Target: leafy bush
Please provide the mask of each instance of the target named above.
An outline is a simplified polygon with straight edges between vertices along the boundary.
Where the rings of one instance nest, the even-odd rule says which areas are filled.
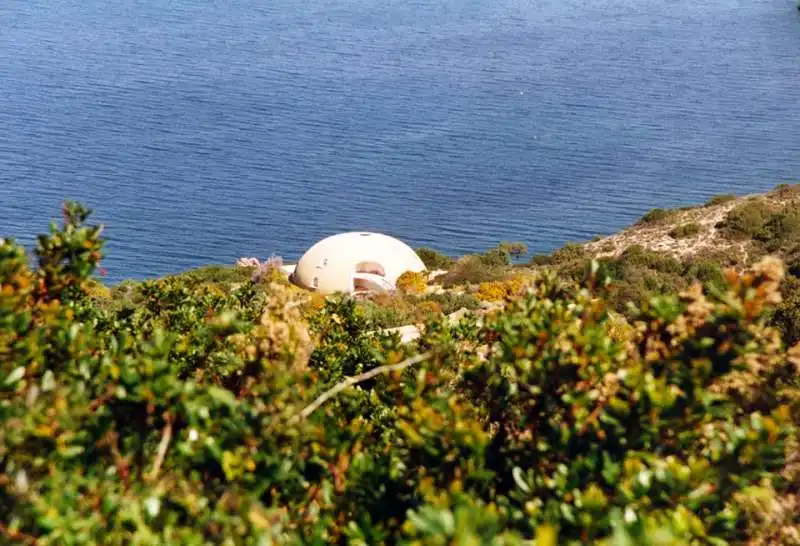
[[[800,237],[800,205],[795,204],[791,204],[783,207],[772,215],[764,225],[758,237],[758,239],[764,243],[766,249],[771,252],[779,249],[789,244],[796,243]]]
[[[586,262],[590,259],[590,255],[584,245],[576,243],[566,243],[564,246],[556,250],[550,255],[536,255],[530,261],[530,265],[535,266],[549,266],[556,269],[563,275],[573,278],[577,278],[581,276],[586,268]]]
[[[758,238],[762,235],[764,227],[772,216],[774,210],[767,202],[762,199],[749,199],[743,203],[734,207],[728,213],[724,222],[724,226],[729,234],[738,237]]]
[[[479,307],[479,303],[473,294],[467,293],[448,291],[443,292],[427,294],[423,297],[416,300],[421,303],[428,302],[433,302],[440,306],[443,313],[448,314],[461,309],[473,310]]]
[[[283,257],[273,254],[268,259],[263,262],[259,262],[258,264],[254,269],[252,275],[252,280],[255,282],[267,283],[285,279],[288,283],[289,276],[284,273],[282,269],[284,265]]]
[[[513,258],[518,258],[528,253],[528,248],[526,244],[522,242],[502,242],[498,245],[498,249],[507,253]]]
[[[771,324],[780,331],[782,338],[789,344],[795,344],[800,342],[800,279],[791,275],[783,281],[781,288],[782,300],[777,306],[771,316]]]
[[[723,226],[729,235],[736,238],[748,237],[763,245],[766,250],[772,252],[796,244],[800,238],[800,203],[792,202],[777,207],[768,203],[762,199],[751,199],[741,205],[733,208],[728,214]]]
[[[441,315],[443,312],[443,308],[441,304],[435,301],[431,300],[422,300],[416,307],[416,312],[418,316],[424,319],[430,319],[437,315]]]
[[[417,324],[427,322],[433,315],[448,314],[461,309],[473,310],[479,307],[479,303],[475,296],[468,293],[444,292],[427,294],[420,296],[383,293],[376,293],[359,302],[357,306],[360,313],[375,328],[391,328],[411,324]]]
[[[369,296],[358,303],[359,310],[366,320],[376,327],[383,328],[391,328],[415,322],[415,305],[407,298],[401,294],[381,293],[377,293]]]
[[[526,244],[521,242],[502,242],[494,248],[493,248],[482,254],[473,254],[464,258],[470,258],[489,268],[495,268],[508,266],[512,265],[513,260],[527,253],[528,249]]]
[[[448,270],[456,261],[452,258],[442,254],[432,249],[423,247],[416,250],[417,254],[425,265],[427,269],[432,271],[437,270]]]
[[[663,221],[673,217],[674,211],[664,209],[660,208],[656,208],[649,211],[643,215],[641,219],[636,223],[641,224],[655,224]]]
[[[800,277],[800,244],[793,246],[786,250],[783,257],[787,268],[788,273],[796,277]]]
[[[477,284],[484,282],[499,280],[507,276],[507,266],[488,266],[479,256],[467,256],[460,259],[447,273],[435,278],[433,282],[439,283],[447,288],[469,284]]]
[[[586,291],[561,296],[553,284],[540,283],[538,297],[523,300],[489,328],[500,336],[484,363],[472,369],[466,377],[472,397],[488,401],[489,428],[497,431],[492,441],[504,471],[494,475],[510,489],[509,510],[528,524],[526,535],[545,522],[556,522],[565,543],[597,539],[611,532],[614,510],[628,511],[641,531],[660,524],[688,544],[707,533],[717,538],[735,539],[737,513],[726,500],[739,487],[758,487],[762,471],[743,472],[740,448],[718,440],[727,426],[721,421],[704,429],[699,424],[713,412],[718,420],[726,411],[742,427],[756,433],[734,406],[724,410],[701,393],[733,372],[740,350],[716,344],[733,332],[721,332],[717,321],[738,315],[743,331],[764,326],[755,314],[774,298],[779,275],[770,263],[753,276],[736,279],[727,298],[748,298],[750,302],[738,311],[727,304],[715,304],[703,297],[698,288],[686,294],[682,304],[671,298],[655,300],[638,319],[635,348],[620,360],[625,349],[606,342],[606,313]],[[750,422],[777,432],[788,417],[779,411],[771,417],[762,416]],[[702,482],[715,493],[696,504],[685,496]],[[570,340],[571,359],[562,357],[564,338],[550,335],[553,331],[574,332]],[[729,482],[722,469],[730,463],[744,482]],[[767,450],[780,460],[782,448],[761,436]],[[580,318],[580,327],[563,331],[559,326]],[[685,366],[688,361],[709,363],[706,367]],[[709,350],[699,340],[709,335]]]
[[[747,274],[730,273],[718,294],[705,296],[698,285],[682,293],[648,299],[628,324],[609,312],[592,265],[587,285],[560,280],[549,272],[532,279],[530,293],[477,324],[473,317],[456,324],[431,319],[419,344],[401,344],[397,336],[378,333],[353,298],[329,298],[306,321],[290,286],[245,284],[230,292],[215,292],[203,283],[188,288],[173,277],[142,284],[140,306],[118,310],[99,308],[87,294],[86,285],[101,256],[100,228],[84,226],[89,211],[69,204],[63,226],[38,240],[38,267],[32,268],[22,248],[9,240],[0,241],[0,544],[202,545],[209,544],[507,544],[748,544],[795,532],[791,499],[798,488],[786,459],[797,439],[799,349],[784,350],[776,331],[766,326],[768,308],[779,302],[780,265],[768,260]]]
[[[585,259],[588,255],[588,253],[583,245],[576,243],[566,243],[565,245],[552,253],[552,258],[553,262],[558,263],[570,262],[577,259]]]
[[[235,267],[216,265],[208,265],[188,271],[179,275],[183,280],[195,282],[222,283],[242,283],[247,282],[251,279],[253,270],[249,268]]]
[[[691,237],[696,235],[700,233],[701,229],[700,225],[694,222],[687,223],[677,226],[670,231],[670,236],[676,239]]]
[[[427,287],[427,276],[423,273],[410,271],[406,271],[399,276],[396,282],[396,285],[398,289],[407,294],[419,295],[423,293]]]
[[[737,199],[737,196],[734,194],[720,194],[711,197],[705,204],[706,207],[716,206],[728,203]]]
[[[723,266],[717,261],[713,259],[694,259],[687,263],[683,276],[689,280],[696,280],[701,282],[704,286],[719,290],[723,289],[725,283]]]
[[[553,259],[551,255],[547,254],[536,254],[530,259],[529,264],[533,266],[544,266],[549,265],[553,263]]]
[[[511,265],[511,255],[506,248],[496,247],[498,248],[491,249],[484,254],[476,255],[481,264],[487,267],[502,267]]]
[[[656,271],[668,273],[680,274],[683,269],[682,264],[672,256],[666,253],[649,250],[639,245],[634,245],[627,248],[621,255],[621,261],[625,264],[643,266]]]
[[[667,253],[649,250],[639,245],[632,245],[617,257],[608,257],[597,260],[597,275],[606,278],[610,281],[605,292],[605,296],[612,309],[630,318],[638,311],[630,306],[640,306],[654,296],[674,293],[684,289],[695,281],[700,281],[705,287],[721,287],[723,283],[723,264],[719,260],[725,257],[692,257],[683,262]],[[579,259],[567,260],[555,268],[559,275],[579,280],[585,279],[590,272],[592,259]]]

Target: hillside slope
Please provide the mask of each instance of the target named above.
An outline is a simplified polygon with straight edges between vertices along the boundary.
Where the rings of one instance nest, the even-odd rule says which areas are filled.
[[[618,233],[586,244],[586,249],[597,257],[618,257],[628,248],[637,245],[651,251],[666,253],[680,259],[690,259],[705,256],[725,256],[742,264],[747,264],[767,253],[785,255],[798,240],[800,233],[800,221],[796,225],[793,221],[800,213],[800,185],[782,185],[767,193],[744,196],[723,195],[713,198],[703,205],[670,210],[656,209],[648,213],[636,224]]]

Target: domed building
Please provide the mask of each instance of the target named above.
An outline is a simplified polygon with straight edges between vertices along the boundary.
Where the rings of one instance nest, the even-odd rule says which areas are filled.
[[[406,244],[392,237],[378,233],[364,232],[349,232],[330,236],[316,243],[300,258],[290,277],[293,283],[305,288],[323,293],[365,291],[384,291],[393,290],[398,277],[406,271],[421,272],[425,270],[425,266],[417,254]]]

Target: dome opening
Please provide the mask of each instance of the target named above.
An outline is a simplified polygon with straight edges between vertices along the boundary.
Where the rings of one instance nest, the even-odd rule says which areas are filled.
[[[385,269],[379,263],[370,261],[363,262],[359,262],[355,267],[355,273],[368,273],[382,276],[386,276]]]

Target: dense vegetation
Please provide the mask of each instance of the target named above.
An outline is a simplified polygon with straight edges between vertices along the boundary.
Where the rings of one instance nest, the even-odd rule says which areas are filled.
[[[255,277],[244,272],[205,271],[107,290],[91,278],[102,256],[101,229],[87,224],[88,211],[68,203],[63,224],[38,239],[35,267],[20,246],[9,240],[0,242],[0,543],[49,545],[358,544],[476,545],[555,544],[663,545],[799,544],[800,536],[795,428],[800,414],[798,384],[799,349],[787,350],[768,321],[781,296],[782,266],[775,260],[762,261],[746,272],[709,275],[707,294],[696,284],[677,294],[667,275],[689,279],[688,265],[634,249],[615,260],[589,261],[574,247],[549,260],[560,267],[580,263],[582,280],[511,267],[509,249],[452,264],[464,280],[481,259],[493,277],[476,283],[501,283],[507,307],[451,325],[433,308],[421,341],[403,346],[395,336],[379,333],[362,303],[347,298],[307,298],[274,276]],[[664,273],[655,290],[669,295],[636,294],[643,301],[623,319],[612,312],[619,294],[610,279],[628,276],[641,267]],[[484,284],[483,292],[493,294],[498,285]]]
[[[710,207],[727,205],[731,207],[717,225],[711,226],[721,234],[716,244],[679,258],[667,251],[654,250],[635,243],[621,249],[614,255],[601,257],[598,261],[601,268],[614,281],[606,299],[614,310],[632,319],[638,312],[638,307],[654,296],[675,293],[699,280],[707,290],[718,291],[724,283],[724,270],[731,266],[741,271],[769,254],[779,257],[785,262],[788,273],[780,286],[784,301],[770,311],[770,324],[780,330],[786,343],[791,345],[800,341],[800,213],[800,185],[780,185],[773,191],[761,196],[741,198],[726,194],[712,198],[705,205],[671,210],[655,209],[645,214],[633,229],[661,229],[673,239],[693,238],[697,240],[707,237],[706,229],[694,221],[684,222],[680,220],[681,213],[694,211],[702,218]],[[536,255],[531,261],[531,266],[551,268],[560,276],[579,280],[584,279],[596,254],[584,245],[569,244],[549,255]]]

